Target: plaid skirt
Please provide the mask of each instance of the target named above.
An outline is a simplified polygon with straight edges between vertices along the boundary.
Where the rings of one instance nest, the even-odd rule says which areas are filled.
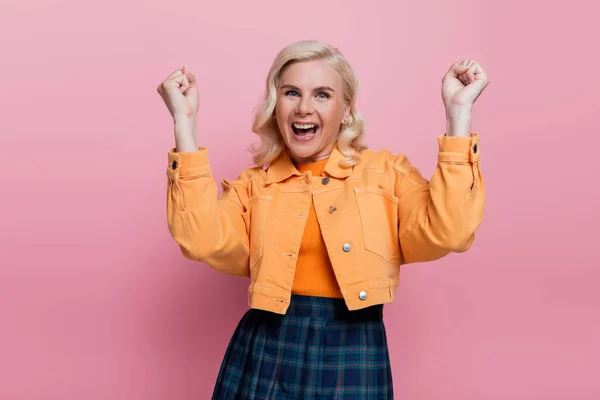
[[[376,305],[361,310],[349,311],[343,299],[292,295],[291,303],[285,315],[252,308],[244,314],[230,341],[219,372],[212,400],[294,400],[341,400],[345,399],[364,400],[384,400],[393,399],[392,377],[385,329],[383,321],[383,305]]]

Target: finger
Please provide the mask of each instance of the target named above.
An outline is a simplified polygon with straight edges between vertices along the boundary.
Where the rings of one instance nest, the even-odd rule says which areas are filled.
[[[477,63],[474,72],[475,79],[480,80],[487,80],[487,76],[481,65]]]
[[[183,73],[187,76],[189,83],[191,87],[195,87],[196,85],[196,80],[195,75],[188,70],[187,67],[183,67],[182,69]]]
[[[484,72],[480,65],[478,63],[474,63],[472,67],[471,67],[469,71],[472,75],[473,82],[474,81],[485,81],[486,77]]]
[[[475,80],[475,75],[473,72],[476,66],[476,64],[474,64],[470,63],[469,67],[470,68],[465,71],[465,78],[469,84],[474,82]]]
[[[179,88],[182,93],[186,91],[189,87],[190,86],[188,77],[186,75],[182,74],[182,75],[176,77],[175,79],[180,85],[180,87]]]
[[[458,69],[456,70],[457,74],[457,78],[465,85],[468,85],[468,79],[466,73],[468,69],[468,66],[466,65],[460,65],[460,69]]]
[[[469,83],[471,83],[475,81],[476,80],[475,75],[475,73],[478,68],[478,64],[476,63],[472,63],[468,70],[467,69],[466,75],[468,79]]]
[[[453,63],[449,70],[447,72],[445,76],[450,77],[457,78],[458,76],[459,75],[464,73],[467,69],[468,68],[464,66],[459,63],[460,62],[457,62]]]
[[[169,75],[165,80],[167,80],[171,79],[175,77],[183,74],[182,69],[183,68],[179,68]]]
[[[183,74],[187,75],[190,80],[190,82],[194,81],[195,83],[195,76],[185,65],[182,69]]]
[[[173,78],[166,80],[162,85],[163,88],[168,90],[169,89],[177,89],[182,92],[186,91],[189,85],[189,81],[185,75],[181,74],[182,75],[178,75]]]
[[[461,62],[461,65],[466,68],[463,73],[467,74],[466,73],[468,69],[472,64],[472,60],[470,60],[466,59]]]
[[[459,78],[463,84],[468,85],[475,81],[474,71],[473,66],[478,64],[474,61],[476,60],[469,59],[465,59],[459,64],[465,68],[466,68],[460,75],[459,73]]]
[[[169,88],[173,86],[173,81],[171,80],[175,78],[178,76],[182,75],[182,70],[181,68],[176,70],[172,73],[162,82],[158,85],[157,90],[160,94],[164,88],[165,89]]]

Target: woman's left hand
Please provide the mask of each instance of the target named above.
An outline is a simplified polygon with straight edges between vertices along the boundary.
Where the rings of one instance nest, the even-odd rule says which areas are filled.
[[[464,108],[470,108],[489,83],[488,77],[483,69],[478,63],[473,60],[463,60],[462,62],[454,62],[442,80],[442,97],[446,110]]]

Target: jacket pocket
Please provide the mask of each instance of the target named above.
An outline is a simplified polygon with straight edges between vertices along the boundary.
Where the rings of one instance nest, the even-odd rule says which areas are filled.
[[[388,192],[382,189],[375,187],[369,187],[365,188],[354,188],[361,221],[364,240],[365,249],[380,256],[387,261],[400,258],[400,249],[398,237],[398,207],[399,199]]]
[[[247,211],[242,215],[246,224],[249,240],[249,258],[250,270],[252,270],[261,260],[263,256],[263,248],[265,228],[271,196],[266,195],[251,198],[248,202],[246,206]]]

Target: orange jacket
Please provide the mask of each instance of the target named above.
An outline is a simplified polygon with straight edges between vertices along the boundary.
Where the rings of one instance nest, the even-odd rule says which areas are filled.
[[[362,151],[360,164],[345,169],[338,164],[344,156],[335,148],[323,170],[323,177],[313,177],[309,171],[304,174],[299,173],[286,151],[266,169],[253,167],[241,173],[237,180],[222,180],[223,192],[219,198],[208,160],[208,150],[201,148],[195,152],[176,153],[173,148],[168,154],[167,214],[169,230],[186,258],[206,263],[217,270],[230,274],[250,277],[248,300],[250,307],[285,314],[290,300],[297,257],[311,200],[314,206],[333,269],[348,308],[352,310],[393,301],[398,282],[400,264],[435,260],[451,252],[463,252],[472,245],[475,230],[482,222],[485,197],[484,185],[480,169],[479,135],[473,132],[470,137],[438,137],[439,151],[437,169],[428,183],[404,155],[392,155],[389,151]]]

